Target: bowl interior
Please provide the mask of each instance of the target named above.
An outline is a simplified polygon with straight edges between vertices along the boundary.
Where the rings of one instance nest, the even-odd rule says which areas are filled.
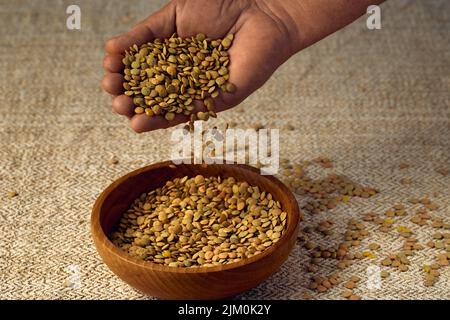
[[[224,164],[199,165],[189,164],[182,164],[175,166],[169,161],[160,163],[139,169],[117,180],[106,189],[103,194],[105,195],[100,204],[99,222],[102,230],[106,238],[115,228],[122,215],[129,207],[133,202],[137,198],[142,194],[163,186],[169,180],[186,176],[191,177],[198,175],[209,176],[233,177],[239,180],[246,180],[250,185],[258,186],[263,190],[271,193],[274,198],[281,203],[283,211],[288,212],[286,229],[279,241],[259,255],[249,258],[252,259],[272,250],[295,230],[299,219],[298,206],[295,198],[287,187],[278,180],[272,176],[266,176],[260,175],[258,169],[246,165]],[[130,260],[136,262],[134,258],[124,253]],[[149,265],[156,265],[154,263],[142,261]],[[121,250],[111,243],[109,243],[113,246],[119,251]],[[207,267],[210,269],[215,267]]]

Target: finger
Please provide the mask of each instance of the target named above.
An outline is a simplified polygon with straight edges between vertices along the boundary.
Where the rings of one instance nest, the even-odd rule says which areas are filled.
[[[222,91],[220,92],[218,97],[214,99],[214,110],[216,113],[224,111],[236,106],[243,100],[239,94],[239,93],[236,88],[236,93],[230,93]]]
[[[167,120],[161,115],[149,117],[144,114],[140,114],[132,117],[130,124],[133,130],[139,133],[160,129],[168,128],[179,124],[188,122],[191,117],[183,114],[176,114],[174,119],[170,121]],[[194,101],[195,108],[192,112],[195,114],[200,111],[206,111],[204,104],[200,101]]]
[[[135,132],[140,133],[159,129],[163,129],[171,127],[181,123],[187,122],[189,119],[189,117],[182,114],[176,114],[174,119],[171,121],[166,120],[163,116],[159,115],[150,117],[145,114],[139,114],[132,117],[130,121],[130,125]]]
[[[177,31],[176,28],[175,17],[176,19],[176,11],[175,2],[171,1],[165,6],[160,10],[156,12],[152,15],[142,21],[142,24],[152,31],[155,38],[166,38],[170,36]]]
[[[122,53],[126,50],[128,50],[131,46],[135,44],[139,46],[144,43],[150,41],[154,38],[153,32],[147,26],[140,23],[133,27],[130,31],[126,33],[113,38],[107,41],[106,46],[106,51],[111,54],[118,54]]]
[[[225,104],[238,104],[263,85],[273,73],[285,60],[285,55],[279,45],[274,41],[266,41],[274,36],[271,33],[262,31],[255,34],[254,30],[257,26],[252,25],[252,21],[246,21],[245,25],[236,33],[233,43],[229,51],[230,61],[229,70],[229,82],[235,85],[236,91],[232,94],[223,92],[222,99]]]
[[[118,73],[107,73],[103,78],[101,82],[101,85],[103,89],[107,92],[111,94],[116,95],[122,94],[124,90],[123,88],[123,84],[124,80],[123,75],[122,75]]]
[[[114,37],[106,42],[106,50],[108,53],[119,54],[130,48],[133,44],[140,45],[150,41],[157,37],[163,38],[168,37],[175,32],[175,6],[171,1],[170,3],[143,21],[134,26],[130,31],[121,35]]]
[[[131,118],[134,114],[134,106],[132,98],[129,97],[125,95],[121,95],[116,97],[112,99],[112,105],[114,112],[115,112],[120,115],[127,116],[125,117]]]
[[[124,67],[122,60],[124,56],[119,54],[108,54],[104,57],[103,62],[103,66],[106,71],[113,73],[119,73],[123,71]]]

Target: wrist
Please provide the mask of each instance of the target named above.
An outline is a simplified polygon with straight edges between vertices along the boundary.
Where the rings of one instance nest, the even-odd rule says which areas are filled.
[[[301,16],[303,15],[301,8],[299,6],[299,0],[285,0],[281,1],[275,0],[254,0],[258,7],[264,11],[278,22],[280,30],[282,30],[284,37],[284,43],[287,47],[286,50],[286,54],[288,57],[293,55],[305,47],[301,45],[306,41],[305,36],[306,34],[300,26],[298,21],[302,20]]]
[[[288,31],[291,44],[290,53],[292,55],[322,39],[347,25],[366,13],[367,7],[374,4],[380,4],[386,0],[287,0],[280,1],[274,0],[262,0],[284,23]]]

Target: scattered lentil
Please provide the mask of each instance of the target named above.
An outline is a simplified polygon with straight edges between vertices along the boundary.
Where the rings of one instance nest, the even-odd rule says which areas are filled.
[[[119,162],[117,158],[115,157],[110,157],[112,158],[108,159],[108,164],[113,165],[118,164]]]
[[[18,192],[16,191],[8,191],[7,193],[7,197],[11,199],[17,196],[18,196]]]

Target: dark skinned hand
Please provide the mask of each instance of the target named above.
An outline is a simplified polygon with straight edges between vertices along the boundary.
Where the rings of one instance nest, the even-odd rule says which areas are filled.
[[[212,39],[225,37],[229,33],[233,33],[235,37],[232,46],[229,51],[230,59],[229,73],[230,77],[229,81],[235,85],[237,89],[235,93],[222,93],[214,100],[217,112],[236,106],[267,81],[274,71],[295,52],[291,31],[285,21],[290,21],[289,15],[282,17],[282,8],[277,9],[278,15],[265,1],[249,0],[173,0],[160,10],[136,25],[128,32],[108,40],[106,46],[106,55],[104,59],[104,67],[107,72],[102,81],[102,88],[113,96],[112,105],[114,112],[129,118],[132,129],[138,133],[172,126],[188,121],[188,116],[177,114],[173,121],[168,121],[162,116],[149,117],[145,114],[134,114],[134,108],[132,98],[124,95],[122,71],[124,67],[122,63],[124,51],[134,44],[140,45],[156,38],[168,38],[175,32],[181,37],[189,37],[202,32]],[[205,109],[201,101],[195,101],[197,111]]]
[[[104,67],[107,73],[102,80],[102,88],[113,96],[112,106],[114,111],[129,118],[131,127],[138,133],[172,126],[189,121],[187,116],[177,114],[173,121],[168,121],[161,116],[149,117],[145,114],[135,115],[132,99],[123,94],[122,58],[125,51],[135,44],[140,45],[156,38],[168,38],[175,32],[182,37],[189,37],[202,32],[212,39],[222,38],[232,32],[235,37],[232,46],[229,51],[230,61],[229,71],[230,81],[238,88],[234,94],[222,93],[215,100],[216,111],[222,111],[236,106],[265,83],[275,70],[293,54],[347,25],[365,13],[368,6],[380,3],[384,0],[205,0],[172,0],[167,5],[132,28],[129,32],[110,39],[106,45],[106,55],[104,59]],[[204,111],[206,107],[199,101],[194,101],[197,111]]]

